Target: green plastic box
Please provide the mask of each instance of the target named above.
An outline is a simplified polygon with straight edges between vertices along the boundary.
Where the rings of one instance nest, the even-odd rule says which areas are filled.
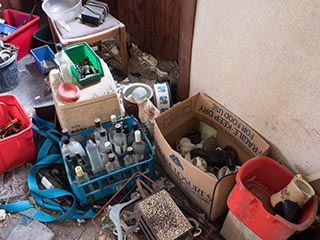
[[[66,53],[71,60],[73,64],[71,68],[72,73],[73,75],[77,80],[80,85],[85,85],[99,80],[104,76],[104,72],[102,66],[100,57],[96,54],[92,48],[85,42],[80,42],[68,46],[63,48]],[[84,61],[87,57],[89,61],[92,65],[96,71],[95,73],[88,75],[85,77],[81,78],[81,77],[75,65],[80,63]]]

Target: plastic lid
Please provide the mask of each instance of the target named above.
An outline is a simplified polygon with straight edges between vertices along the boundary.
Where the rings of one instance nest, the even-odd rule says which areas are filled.
[[[60,84],[60,85],[58,89],[58,93],[60,97],[63,101],[69,102],[73,102],[78,100],[80,97],[80,89],[75,84],[68,82],[67,82]]]
[[[82,169],[81,166],[76,166],[75,168],[75,172],[78,177],[84,176],[82,175],[84,174]]]

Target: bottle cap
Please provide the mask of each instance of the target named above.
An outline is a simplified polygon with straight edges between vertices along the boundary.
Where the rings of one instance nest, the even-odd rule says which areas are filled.
[[[96,127],[100,127],[101,121],[101,119],[99,118],[95,118],[94,121]]]
[[[75,172],[78,177],[80,177],[84,175],[83,171],[81,167],[82,166],[76,166],[75,168]]]
[[[112,162],[115,160],[115,156],[114,153],[109,153],[108,156],[109,161]]]
[[[133,147],[129,146],[128,148],[127,146],[127,150],[128,154],[132,154],[133,152]]]
[[[63,128],[65,129],[62,129],[62,135],[64,135],[70,137],[70,136],[69,132],[67,128]]]
[[[122,128],[120,123],[117,123],[115,126],[116,132],[119,133],[123,130],[120,128]]]
[[[141,142],[141,135],[140,130],[137,130],[134,132],[135,136],[135,142]]]
[[[64,137],[63,135],[61,139],[64,144],[69,144],[70,140],[69,137],[64,135]]]
[[[61,43],[57,43],[56,42],[55,47],[57,51],[61,51],[62,49],[62,44]]]
[[[106,131],[103,129],[101,129],[100,132],[99,132],[101,137],[105,137],[106,135]]]
[[[132,124],[132,128],[133,130],[137,130],[138,126],[138,123],[135,121],[133,121]]]
[[[104,145],[105,149],[111,149],[112,147],[112,146],[110,141],[106,141]]]
[[[115,114],[113,114],[110,116],[111,122],[116,122],[117,118]]]

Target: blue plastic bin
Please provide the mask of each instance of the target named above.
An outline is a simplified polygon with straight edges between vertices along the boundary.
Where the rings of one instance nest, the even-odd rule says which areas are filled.
[[[89,182],[77,185],[74,180],[71,173],[71,167],[68,162],[64,158],[64,163],[68,178],[69,183],[73,192],[79,203],[83,206],[91,205],[98,200],[111,196],[116,192],[127,182],[129,178],[137,172],[141,172],[152,179],[155,179],[154,150],[150,142],[143,131],[141,131],[142,135],[142,139],[146,142],[147,146],[147,156],[144,161],[139,162],[128,167],[124,167],[111,173],[104,172],[100,174],[90,178]],[[70,134],[74,138],[77,140],[85,147],[86,143],[86,136],[88,135],[92,136],[92,135],[96,127],[92,127],[82,131]],[[132,116],[126,118],[118,119],[118,122],[123,122],[128,124],[129,130],[131,130],[133,121],[138,121]],[[111,122],[108,122],[101,125],[106,129],[111,127]],[[121,164],[124,156],[118,156]],[[89,185],[93,186],[94,191],[90,191]],[[141,130],[139,123],[137,128]]]
[[[54,59],[54,54],[50,47],[48,45],[44,45],[37,48],[31,49],[30,51],[31,53],[34,57],[36,61],[36,64],[40,71],[43,75],[48,74],[50,71],[51,70],[58,67]],[[47,65],[45,68],[44,61],[47,60],[46,62],[53,65]]]
[[[3,38],[17,30],[17,28],[13,26],[7,24],[1,23],[0,24],[0,34],[1,38]]]

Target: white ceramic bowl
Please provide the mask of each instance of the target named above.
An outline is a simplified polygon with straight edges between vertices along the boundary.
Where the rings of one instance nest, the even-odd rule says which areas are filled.
[[[81,12],[82,5],[82,1],[80,0],[44,0],[42,4],[42,8],[45,13],[52,19],[56,21],[63,21],[67,22],[73,20],[78,17],[80,16]]]

